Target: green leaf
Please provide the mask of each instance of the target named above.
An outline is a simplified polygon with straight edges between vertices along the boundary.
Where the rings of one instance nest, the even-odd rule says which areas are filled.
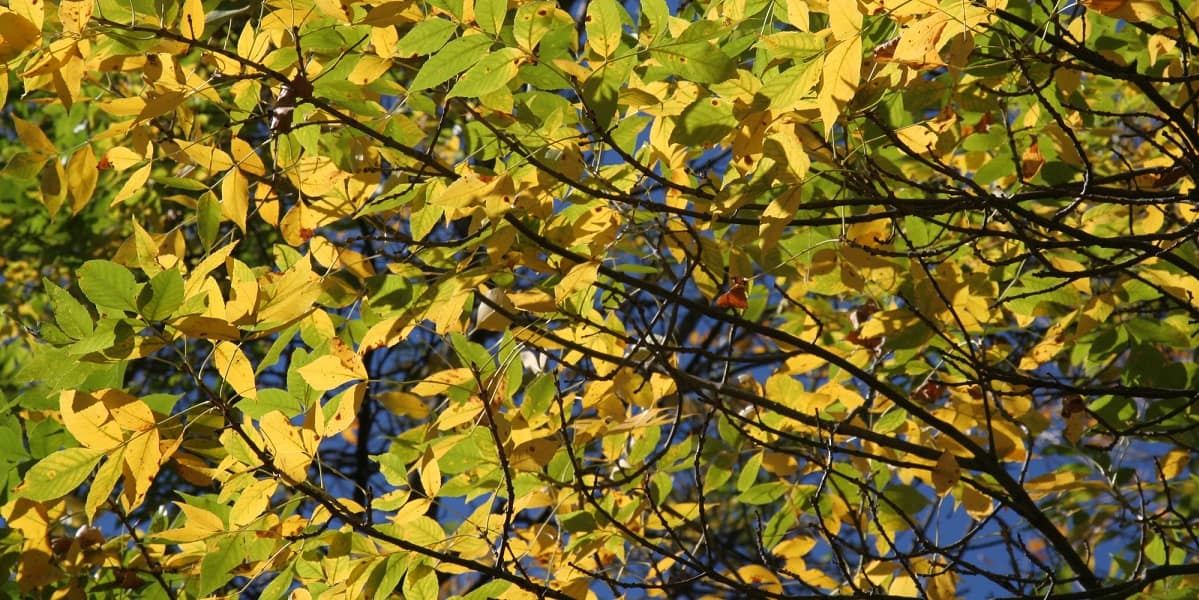
[[[684,43],[672,42],[649,49],[651,56],[657,60],[672,74],[682,79],[699,83],[718,83],[725,80],[733,73],[734,63],[730,58],[709,42],[692,42]]]
[[[26,473],[24,482],[17,491],[21,497],[36,501],[50,501],[64,496],[78,488],[89,476],[104,454],[102,450],[78,447],[61,450],[43,458]]]
[[[159,321],[167,318],[183,303],[185,286],[182,276],[177,269],[173,269],[160,272],[151,279],[148,285],[144,287],[138,297],[138,304],[140,315],[150,321]]]
[[[754,485],[761,469],[763,458],[763,452],[757,452],[746,461],[738,476],[736,487],[739,492],[745,492]]]
[[[416,564],[409,569],[404,579],[402,590],[402,598],[414,600],[435,600],[439,597],[437,572],[426,564]]]
[[[197,208],[197,233],[206,251],[213,247],[219,234],[220,218],[220,204],[215,194],[208,192],[199,197]]]
[[[381,598],[388,598],[401,581],[407,570],[408,556],[400,551],[390,555],[376,566],[376,571],[380,571],[380,579],[374,591],[374,597]]]
[[[476,35],[459,38],[450,42],[425,62],[416,75],[409,87],[409,91],[414,92],[437,86],[474,65],[486,54],[486,49],[492,44],[488,36]]]
[[[43,284],[51,300],[53,306],[55,321],[64,334],[76,340],[81,339],[91,334],[93,330],[93,321],[87,309],[67,291],[53,283],[49,279],[43,278]]]
[[[98,307],[132,311],[137,309],[135,299],[140,287],[131,271],[122,265],[106,260],[91,260],[83,264],[79,272],[79,285],[85,296]]]
[[[486,55],[481,59],[462,76],[449,92],[449,97],[478,97],[486,95],[504,88],[517,73],[522,52],[515,48],[504,48]]]
[[[569,532],[574,533],[584,533],[596,530],[597,524],[594,515],[586,511],[575,511],[561,516],[560,520],[564,529]]]
[[[419,22],[398,42],[396,49],[397,54],[402,57],[409,57],[430,54],[443,47],[457,29],[457,25],[448,19],[433,18]]]
[[[244,543],[237,534],[222,538],[216,548],[212,551],[205,553],[201,562],[198,595],[202,597],[207,596],[227,583],[233,577],[231,571],[239,565],[246,559]]]
[[[671,142],[691,146],[697,146],[716,143],[734,130],[738,123],[733,114],[733,103],[719,98],[711,97],[698,100],[686,108],[680,117],[679,124],[671,136]]]
[[[543,373],[535,378],[531,384],[525,389],[524,399],[520,409],[522,414],[526,419],[530,419],[537,415],[547,414],[556,393],[556,378],[548,373]]]
[[[753,485],[736,497],[736,501],[747,504],[758,505],[770,504],[783,495],[788,488],[789,484],[777,481]]]
[[[476,21],[483,30],[493,35],[499,34],[504,22],[508,8],[508,4],[507,0],[476,0],[475,5],[475,17]]]

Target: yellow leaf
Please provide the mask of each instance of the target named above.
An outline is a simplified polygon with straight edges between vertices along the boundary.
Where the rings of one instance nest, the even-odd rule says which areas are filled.
[[[15,13],[6,11],[0,7],[0,62],[8,62],[27,50],[36,47],[41,37],[41,25],[36,25],[24,17]]]
[[[265,166],[261,159],[250,144],[243,140],[235,137],[231,141],[230,148],[232,156],[240,170],[248,174],[261,176],[265,174]]]
[[[152,162],[135,171],[114,197],[109,206],[112,207],[131,198],[138,192],[143,190],[151,172]]]
[[[526,441],[513,448],[509,457],[511,464],[514,469],[533,472],[540,472],[553,458],[561,446],[560,437],[546,437]]]
[[[39,177],[41,200],[53,220],[64,201],[67,193],[66,180],[66,173],[63,165],[55,158],[44,163]]]
[[[863,16],[859,9],[857,0],[828,0],[829,24],[834,40],[842,41],[859,37],[861,32]]]
[[[848,40],[836,42],[826,56],[822,68],[822,83],[817,99],[817,104],[824,127],[826,139],[831,137],[835,123],[841,113],[841,109],[854,95],[860,82],[862,57],[862,37],[856,36]]]
[[[1186,467],[1190,466],[1193,455],[1192,453],[1181,449],[1173,449],[1161,460],[1161,467],[1162,475],[1165,480],[1169,480],[1173,479],[1182,473]]]
[[[94,0],[62,0],[59,5],[59,10],[58,14],[65,33],[78,34],[84,30],[92,14],[94,2]]]
[[[302,317],[312,310],[313,304],[321,292],[318,276],[312,272],[310,260],[306,257],[299,261],[284,273],[269,273],[260,279],[260,303],[257,311],[260,328],[268,326],[277,327],[288,323]]]
[[[419,469],[419,477],[426,496],[431,498],[436,496],[440,488],[442,482],[442,478],[438,463],[436,458],[433,454],[431,449],[427,449],[422,457]]]
[[[234,163],[232,158],[225,152],[217,148],[193,142],[178,140],[182,152],[196,165],[210,172],[225,171],[233,167]]]
[[[160,447],[160,435],[157,429],[151,429],[142,433],[132,436],[126,444],[124,455],[125,465],[123,470],[124,480],[122,503],[125,510],[130,511],[139,506],[151,488],[162,461],[162,455]]]
[[[244,232],[246,231],[246,221],[249,208],[249,199],[248,180],[241,170],[234,169],[227,172],[221,183],[221,195],[220,210],[222,218],[230,220]]]
[[[421,396],[430,396],[444,394],[451,388],[476,390],[478,386],[473,369],[464,367],[440,371],[428,377],[411,389],[411,393]]]
[[[16,579],[21,591],[28,592],[52,583],[61,573],[49,557],[53,555],[50,545],[50,531],[51,519],[44,504],[27,499],[18,497],[4,506],[4,518],[8,527],[12,527],[24,537],[25,541],[22,545],[21,557],[16,570]]]
[[[71,201],[72,214],[78,214],[89,202],[95,190],[98,179],[97,161],[89,146],[83,146],[72,155],[66,166],[68,194]]]
[[[229,519],[231,528],[244,528],[260,517],[270,505],[270,501],[278,486],[278,482],[273,479],[263,479],[253,482],[241,491],[230,510]]]
[[[111,420],[111,412],[101,399],[88,393],[74,390],[64,390],[59,395],[60,413],[63,423],[74,438],[87,448],[102,450],[110,450],[119,446],[123,440],[122,432],[116,422]]]
[[[761,565],[751,564],[742,567],[738,569],[738,578],[754,587],[760,588],[770,594],[782,594],[783,591],[781,583],[776,574],[771,570]]]
[[[437,428],[442,431],[450,430],[464,424],[476,422],[483,410],[483,402],[479,397],[473,396],[464,402],[451,402],[446,408],[442,410],[437,420]]]
[[[259,422],[261,431],[273,459],[274,464],[285,478],[294,482],[301,482],[307,480],[307,472],[319,442],[319,436],[311,429],[296,427],[281,411],[273,411],[262,416]]]
[[[377,398],[382,405],[396,415],[407,416],[417,419],[422,419],[428,416],[431,410],[424,400],[415,394],[401,391],[390,391],[379,394]]]
[[[114,169],[118,171],[123,171],[133,166],[142,162],[146,157],[139,153],[126,147],[119,146],[108,149],[104,156],[106,162]]]
[[[359,352],[364,353],[374,349],[393,346],[405,340],[415,328],[410,317],[405,316],[385,319],[372,326],[363,337],[359,344]]]
[[[593,262],[587,262],[575,266],[561,280],[554,290],[555,302],[560,305],[566,301],[577,292],[589,290],[597,280],[599,263]]]
[[[238,345],[228,341],[218,341],[214,346],[213,359],[215,368],[220,375],[238,395],[251,399],[257,398],[257,391],[254,370],[250,362]]]
[[[94,522],[96,512],[108,499],[123,471],[124,460],[123,455],[124,447],[117,447],[110,455],[91,480],[84,506],[85,519],[89,522]]]
[[[205,13],[201,0],[184,0],[183,7],[180,18],[179,30],[186,38],[194,40],[200,40],[203,34],[205,25]]]
[[[982,520],[992,512],[992,502],[991,498],[981,492],[971,485],[964,485],[962,488],[961,501],[967,512],[974,520]]]
[[[39,127],[14,115],[12,117],[14,127],[21,142],[27,147],[48,156],[53,156],[59,154],[53,143]]]
[[[213,513],[202,508],[182,502],[175,502],[187,519],[181,527],[160,532],[157,536],[169,541],[184,543],[202,540],[226,532],[226,528],[221,518]]]
[[[315,389],[324,391],[334,389],[351,381],[363,379],[363,375],[348,367],[336,357],[331,355],[323,355],[299,369],[299,373],[306,383]]]
[[[326,437],[340,433],[349,429],[356,419],[367,389],[367,383],[358,383],[339,394],[331,400],[324,406],[325,414],[325,425],[323,431],[317,432]]]
[[[948,451],[944,451],[933,468],[931,474],[932,482],[936,490],[937,496],[943,496],[947,493],[957,484],[960,479],[960,468],[954,456]]]

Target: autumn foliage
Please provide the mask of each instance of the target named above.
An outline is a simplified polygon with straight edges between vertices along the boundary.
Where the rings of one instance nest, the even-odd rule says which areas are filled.
[[[644,598],[1188,598],[1199,590],[1199,474],[1192,461],[1199,438],[1199,191],[1199,4],[1172,0],[1085,0],[1080,3],[931,0],[524,1],[520,0],[10,0],[0,10],[3,184],[1,188],[0,462],[2,596],[48,598]]]

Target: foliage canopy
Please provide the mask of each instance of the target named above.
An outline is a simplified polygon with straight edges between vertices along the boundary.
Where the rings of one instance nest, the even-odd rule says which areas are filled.
[[[1199,576],[1196,337],[1199,333],[1199,67],[1199,4],[1165,0],[1088,0],[1078,3],[930,0],[725,1],[313,0],[11,0],[0,11],[5,178],[0,200],[6,308],[0,350],[3,544],[6,593],[58,598],[343,597],[972,597],[1101,598],[1192,593]]]

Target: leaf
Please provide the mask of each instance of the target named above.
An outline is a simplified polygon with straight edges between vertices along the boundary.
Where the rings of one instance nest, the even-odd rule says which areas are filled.
[[[179,30],[187,39],[196,40],[202,39],[205,27],[205,12],[201,0],[183,0],[182,10],[180,14]]]
[[[650,55],[657,60],[671,73],[682,79],[699,83],[719,83],[730,77],[734,69],[733,61],[717,48],[706,42],[693,42],[687,43],[669,42],[650,48]]]
[[[405,58],[421,55],[428,55],[443,47],[457,29],[457,25],[448,19],[432,18],[419,22],[400,39],[396,48],[397,56]],[[478,43],[486,41],[485,36],[471,36],[483,38],[478,40],[473,40],[472,43]]]
[[[315,389],[324,391],[337,388],[347,383],[365,378],[365,373],[345,364],[335,356],[329,355],[323,355],[298,370],[300,374],[308,384]]]
[[[68,190],[66,180],[66,173],[62,164],[57,160],[50,160],[44,163],[39,175],[41,201],[53,221],[66,199]]]
[[[623,11],[619,3],[614,0],[594,0],[588,4],[586,16],[587,45],[598,55],[605,58],[611,58],[619,47],[623,31]]]
[[[200,196],[197,205],[197,233],[206,251],[210,251],[215,244],[220,233],[221,209],[219,202],[214,193],[206,192]]]
[[[137,310],[136,300],[140,287],[133,275],[126,267],[107,260],[93,260],[84,263],[79,272],[79,285],[85,296],[98,307],[128,311]]]
[[[514,48],[504,48],[490,53],[485,56],[466,72],[450,90],[448,97],[477,97],[486,95],[506,87],[511,79],[517,74],[519,64],[522,57],[522,52]]]
[[[491,39],[482,35],[474,35],[452,40],[423,64],[409,86],[410,91],[415,92],[439,85],[471,67],[487,54],[486,50],[491,44]]]
[[[273,411],[263,416],[259,421],[260,428],[276,465],[284,477],[291,481],[300,482],[307,480],[307,473],[319,441],[319,435],[310,429],[295,427],[280,411]]]
[[[834,125],[841,114],[842,107],[852,99],[857,89],[861,76],[862,48],[860,36],[852,39],[835,43],[826,56],[823,64],[821,86],[817,99],[817,103],[825,130],[826,139],[832,135]]]
[[[14,128],[22,143],[28,148],[44,155],[48,157],[57,155],[58,151],[53,143],[39,127],[23,119],[14,115],[12,117]]]
[[[121,476],[124,463],[123,454],[125,450],[121,447],[117,447],[100,468],[90,483],[84,506],[85,519],[89,522],[94,522],[96,513],[108,500]]]
[[[113,207],[131,198],[139,192],[143,191],[145,184],[149,178],[151,171],[152,163],[145,165],[137,170],[128,178],[123,186],[114,196],[108,207]]]
[[[24,482],[14,490],[21,497],[36,501],[47,501],[54,500],[74,491],[87,479],[104,454],[101,450],[85,448],[68,448],[54,453],[38,461],[25,475]]]
[[[52,302],[56,324],[66,335],[76,340],[84,338],[92,333],[94,326],[91,316],[81,303],[65,290],[59,287],[48,279],[43,278],[43,285]]]
[[[931,471],[931,479],[938,496],[943,496],[951,490],[957,484],[960,479],[960,468],[954,456],[948,451],[943,451],[936,464]]]
[[[245,234],[247,217],[250,208],[249,185],[246,177],[240,169],[233,169],[227,172],[221,183],[220,206],[220,217],[233,222]]]
[[[67,179],[67,188],[68,196],[71,202],[71,211],[74,216],[84,209],[92,197],[98,183],[98,162],[90,147],[80,147],[70,158],[65,168]]]
[[[183,279],[178,270],[172,269],[163,271],[152,277],[148,285],[144,286],[138,296],[138,309],[142,317],[150,321],[157,321],[167,319],[182,305],[184,298],[184,284]]]
[[[255,399],[257,395],[257,386],[253,367],[244,353],[237,345],[229,341],[219,341],[214,345],[213,358],[213,364],[218,373],[229,385],[233,392],[248,399]]]

